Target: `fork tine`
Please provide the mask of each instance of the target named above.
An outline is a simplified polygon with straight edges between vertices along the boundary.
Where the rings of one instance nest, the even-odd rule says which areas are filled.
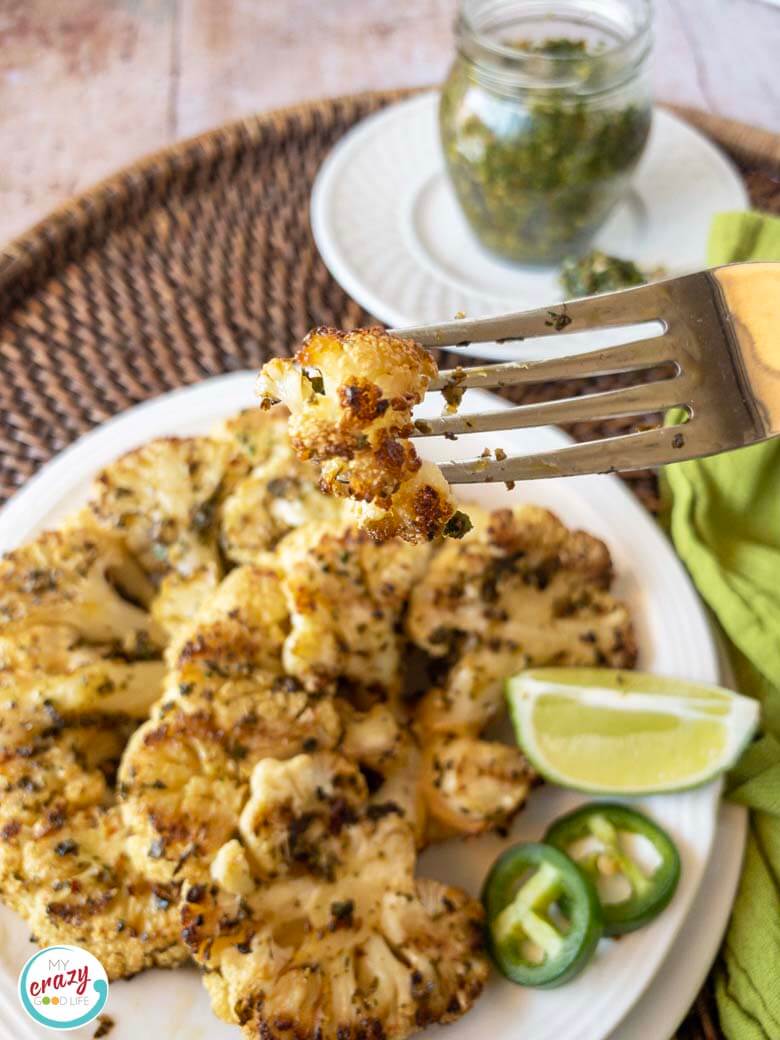
[[[437,324],[390,330],[396,335],[413,339],[423,346],[431,348],[464,346],[477,342],[500,342],[548,336],[557,333],[630,325],[659,319],[659,282],[651,284],[569,301],[556,305],[482,319],[458,319]]]
[[[679,377],[649,383],[554,401],[523,405],[486,413],[456,415],[415,421],[415,436],[459,435],[584,421],[602,420],[662,411],[674,406],[688,404],[688,381]]]
[[[661,335],[652,338],[581,354],[550,358],[542,361],[504,363],[443,370],[429,385],[428,391],[441,390],[448,387],[493,389],[523,384],[635,371],[673,360],[675,349],[669,335]]]
[[[555,451],[493,461],[483,458],[443,464],[439,467],[450,484],[518,481],[552,477],[629,471],[654,467],[664,464],[715,453],[723,448],[715,438],[708,438],[702,433],[700,424],[694,419],[685,424],[632,433],[570,446]]]

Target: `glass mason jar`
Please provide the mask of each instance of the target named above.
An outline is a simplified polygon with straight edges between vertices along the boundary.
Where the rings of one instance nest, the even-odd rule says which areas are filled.
[[[447,169],[463,212],[479,240],[493,253],[523,263],[553,263],[583,250],[625,192],[648,137],[652,111],[646,64],[651,44],[651,0],[461,0],[456,26],[457,55],[440,97],[440,129]]]

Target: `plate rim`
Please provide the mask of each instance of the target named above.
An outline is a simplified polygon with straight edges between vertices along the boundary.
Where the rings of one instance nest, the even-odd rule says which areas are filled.
[[[43,466],[0,510],[0,551],[19,543],[43,526],[64,496],[76,493],[85,480],[83,470],[91,476],[102,465],[117,454],[149,439],[149,432],[139,420],[149,410],[168,405],[166,420],[155,422],[152,436],[164,436],[167,430],[185,435],[182,424],[202,429],[219,418],[241,407],[240,392],[245,391],[250,404],[254,372],[240,371],[215,377],[165,393],[124,410],[84,434]],[[665,947],[667,954],[684,925],[700,890],[705,871],[711,862],[716,830],[718,798],[713,796],[713,818],[703,863],[687,905]],[[619,1017],[610,1023],[609,1032],[600,1034],[605,1038],[613,1032],[649,990],[665,957],[661,956],[644,986],[623,1009]],[[619,495],[635,509],[641,510],[641,505],[618,477],[596,478],[609,481],[614,493]],[[689,577],[667,542],[665,548],[680,570],[680,574],[697,596]],[[711,626],[706,623],[705,628],[716,662],[715,643]],[[571,439],[560,430],[554,434],[561,444],[571,443]],[[509,407],[508,402],[487,394],[496,407]],[[659,528],[655,533],[662,542],[666,540]],[[723,928],[730,913],[730,905],[724,914]],[[200,402],[208,406],[199,411],[196,407]],[[120,448],[115,442],[123,437]],[[93,450],[97,441],[101,450]]]

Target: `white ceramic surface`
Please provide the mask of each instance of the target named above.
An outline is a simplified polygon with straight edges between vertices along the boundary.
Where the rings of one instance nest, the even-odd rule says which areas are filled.
[[[707,913],[690,913],[713,847],[720,785],[714,784],[692,792],[642,800],[642,805],[674,835],[683,858],[682,882],[672,905],[650,927],[616,942],[603,941],[589,969],[577,981],[555,992],[524,991],[494,976],[476,1008],[460,1022],[429,1034],[459,1040],[488,1033],[496,1040],[606,1040],[637,1004],[613,1040],[663,1040],[683,1015],[709,965],[727,918],[744,838],[744,814],[729,809],[717,843],[719,870],[708,881]],[[709,682],[719,679],[718,657],[707,618],[682,567],[656,525],[620,481],[612,477],[587,477],[520,485],[511,494],[502,486],[471,487],[464,496],[492,507],[514,501],[534,501],[554,509],[567,523],[581,526],[605,538],[615,559],[618,593],[629,601],[636,620],[643,668]],[[240,373],[211,380],[143,405],[108,422],[78,442],[50,464],[0,511],[0,550],[7,549],[54,522],[83,501],[93,472],[117,455],[152,436],[204,432],[225,415],[253,403],[253,375]],[[173,1040],[221,1040],[238,1034],[212,1017],[195,971],[185,969],[169,973],[152,971],[112,987],[107,1010],[117,1021],[111,1040],[136,1040],[144,1025]],[[14,914],[2,909],[0,921],[0,1037],[48,1037],[25,1019],[15,994],[16,974],[29,953],[27,928]],[[429,849],[422,857],[421,870],[477,892],[491,860],[507,840],[491,837]],[[578,796],[549,787],[536,792],[527,811],[519,816],[510,840],[539,838],[547,821],[582,800]],[[554,447],[567,441],[562,433],[549,429],[497,435],[493,446],[512,451]],[[457,442],[427,441],[431,458],[470,452],[464,437]],[[489,395],[469,392],[462,407],[468,410],[503,404]],[[92,1036],[89,1027],[70,1036]]]
[[[460,312],[476,317],[551,304],[562,299],[556,269],[523,267],[498,260],[482,249],[465,223],[444,170],[437,125],[437,94],[428,93],[389,107],[357,124],[334,148],[319,171],[311,201],[311,222],[319,251],[332,274],[352,297],[385,324],[396,327],[451,319]],[[742,180],[730,161],[700,133],[665,110],[656,109],[649,143],[637,170],[629,197],[615,209],[594,243],[607,252],[634,260],[647,270],[663,266],[670,276],[706,267],[706,241],[713,214],[750,205]],[[463,352],[494,359],[533,359],[550,355],[550,340],[527,340],[520,344],[479,344]],[[633,332],[581,333],[555,337],[555,349],[569,354],[644,336],[635,327]]]

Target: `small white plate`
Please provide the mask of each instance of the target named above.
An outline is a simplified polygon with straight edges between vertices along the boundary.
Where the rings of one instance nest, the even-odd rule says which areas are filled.
[[[444,169],[437,124],[438,94],[426,93],[383,110],[359,123],[336,146],[320,168],[311,198],[311,222],[318,249],[333,276],[356,301],[388,326],[398,327],[452,319],[461,311],[471,318],[557,303],[562,295],[555,267],[535,268],[514,265],[491,256],[477,243],[460,210]],[[663,266],[670,276],[706,267],[706,246],[711,218],[718,212],[745,208],[750,204],[740,176],[728,159],[701,133],[663,109],[656,109],[648,146],[640,162],[627,200],[618,206],[594,243],[606,252],[632,259],[647,270]],[[498,360],[549,357],[549,341],[527,340],[520,344],[481,344],[465,349],[465,353]],[[614,330],[609,333],[577,333],[563,339],[566,353],[575,353],[642,336]]]
[[[683,866],[680,887],[671,905],[652,925],[617,942],[602,941],[591,965],[576,981],[554,992],[522,990],[493,975],[486,993],[471,1013],[435,1036],[441,1040],[459,1040],[485,1034],[497,1040],[560,1040],[605,1040],[618,1029],[612,1040],[662,1040],[683,1016],[709,966],[729,914],[744,837],[744,812],[730,809],[716,849],[721,874],[708,882],[708,907],[692,922],[691,909],[712,854],[721,785],[717,783],[693,791],[641,800],[640,804],[668,829],[680,848]],[[538,502],[556,511],[566,523],[588,529],[606,540],[615,561],[617,593],[628,601],[637,625],[641,668],[703,681],[718,681],[719,659],[707,618],[685,571],[656,524],[618,478],[595,476],[521,484],[512,492],[494,484],[464,488],[464,497],[491,507],[524,501]],[[84,501],[92,475],[112,458],[153,436],[204,433],[218,420],[253,403],[254,374],[236,373],[169,394],[124,413],[84,437],[47,466],[0,511],[0,552],[52,525]],[[112,986],[107,1010],[118,1022],[111,1040],[135,1040],[151,1022],[161,1036],[225,1040],[239,1033],[213,1018],[196,972],[184,969],[171,972],[150,972]],[[30,951],[25,924],[9,910],[0,911],[0,1037],[47,1036],[26,1020],[16,998],[16,975]],[[423,856],[420,870],[478,893],[489,864],[508,840],[493,836],[431,848]],[[535,792],[528,809],[517,818],[510,840],[538,839],[551,819],[584,800],[575,794],[549,786]],[[569,442],[564,434],[550,428],[499,434],[490,443],[509,452],[551,449]],[[453,445],[440,439],[425,441],[426,454],[438,460],[470,449],[460,440]],[[507,406],[490,394],[469,391],[461,406],[464,411]],[[664,1033],[658,1033],[659,1012],[650,996],[659,985]],[[69,1035],[92,1036],[89,1028]]]

